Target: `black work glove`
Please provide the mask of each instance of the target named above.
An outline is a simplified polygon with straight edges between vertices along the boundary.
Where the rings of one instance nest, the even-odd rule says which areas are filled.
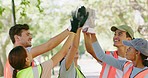
[[[69,31],[76,33],[78,28],[79,28],[79,20],[77,19],[77,15],[75,10],[73,13],[72,11],[72,20],[70,20],[71,24],[71,30]]]
[[[85,23],[88,17],[89,13],[90,12],[87,12],[85,7],[84,6],[80,6],[82,7],[78,9],[77,18],[79,21],[80,27],[82,27]]]

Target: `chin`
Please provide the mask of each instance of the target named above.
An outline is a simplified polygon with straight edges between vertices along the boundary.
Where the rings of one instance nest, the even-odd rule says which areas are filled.
[[[116,43],[115,45],[114,43],[113,46],[117,47]]]
[[[31,47],[33,45],[30,44],[26,47]]]

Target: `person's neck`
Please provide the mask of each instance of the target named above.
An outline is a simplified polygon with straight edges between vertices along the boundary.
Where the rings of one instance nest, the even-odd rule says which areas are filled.
[[[134,67],[141,68],[141,69],[145,67],[142,63],[143,62],[139,62],[137,63],[133,62],[134,66]]]
[[[14,47],[19,46],[23,46],[23,45],[18,43],[14,43]]]
[[[126,54],[126,52],[127,48],[124,46],[120,46],[122,47],[118,47],[117,49],[118,53],[117,51],[118,56],[125,58]]]
[[[134,67],[140,68],[144,68],[146,66],[143,65],[141,57],[137,56],[138,57],[134,60],[136,61],[133,61]]]

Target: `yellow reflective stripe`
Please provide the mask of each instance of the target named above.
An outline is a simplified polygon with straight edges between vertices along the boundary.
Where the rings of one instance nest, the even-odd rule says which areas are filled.
[[[42,69],[40,65],[39,65],[35,67],[30,67],[20,70],[17,74],[17,78],[40,78],[41,74],[41,71]],[[38,73],[38,74],[35,73],[39,72]]]
[[[77,75],[76,78],[86,78],[80,70],[76,67],[75,67]]]

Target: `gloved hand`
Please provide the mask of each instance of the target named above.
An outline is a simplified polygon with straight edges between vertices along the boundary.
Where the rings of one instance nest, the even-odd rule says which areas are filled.
[[[72,11],[72,20],[70,20],[71,24],[71,30],[69,31],[76,33],[79,26],[79,20],[77,18],[77,14],[75,10],[73,13]]]
[[[82,7],[78,9],[77,17],[79,21],[80,19],[80,27],[82,27],[85,23],[88,17],[89,13],[90,12],[87,12],[85,7],[84,6],[80,6]]]
[[[69,31],[76,33],[76,32],[78,28],[83,26],[87,19],[89,14],[90,13],[86,12],[86,8],[84,6],[80,6],[82,7],[73,12],[72,13],[71,27],[71,30]]]

